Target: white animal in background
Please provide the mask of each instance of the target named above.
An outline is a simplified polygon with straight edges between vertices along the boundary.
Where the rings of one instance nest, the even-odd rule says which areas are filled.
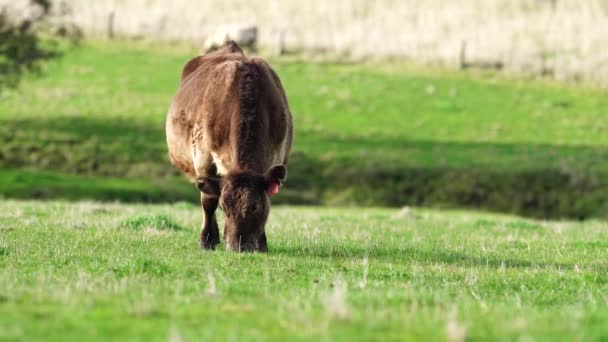
[[[204,43],[203,48],[205,52],[209,52],[222,46],[226,42],[230,40],[235,41],[239,46],[254,50],[257,42],[258,34],[258,30],[256,26],[250,25],[243,25],[234,24],[230,25],[225,25],[220,27],[207,38]]]

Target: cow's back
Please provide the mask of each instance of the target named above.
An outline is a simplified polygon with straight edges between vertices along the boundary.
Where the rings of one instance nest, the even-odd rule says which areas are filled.
[[[169,155],[172,163],[193,179],[217,171],[220,175],[233,170],[246,169],[263,173],[274,164],[285,163],[291,146],[292,136],[292,123],[284,91],[275,73],[262,59],[247,59],[238,46],[229,44],[216,52],[193,59],[184,66],[181,84],[169,110],[166,126]]]

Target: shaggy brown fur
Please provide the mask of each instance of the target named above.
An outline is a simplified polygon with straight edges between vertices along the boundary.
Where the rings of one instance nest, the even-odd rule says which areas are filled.
[[[283,181],[287,173],[286,166],[293,139],[292,119],[285,94],[278,76],[264,60],[257,58],[247,58],[235,42],[228,42],[216,51],[190,60],[183,68],[181,84],[168,112],[166,127],[170,161],[198,184],[204,215],[201,236],[201,247],[212,249],[219,243],[219,232],[214,212],[219,204],[226,214],[226,226],[224,232],[228,250],[267,250],[264,226],[269,212],[270,202],[267,191]]]

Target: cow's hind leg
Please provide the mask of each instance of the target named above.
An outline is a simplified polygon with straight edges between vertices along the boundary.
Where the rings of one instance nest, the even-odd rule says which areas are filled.
[[[215,214],[215,210],[217,209],[219,198],[215,196],[210,196],[201,192],[201,202],[204,214],[203,222],[201,232],[200,239],[201,247],[204,249],[214,249],[219,244],[220,240],[219,231],[217,222]]]

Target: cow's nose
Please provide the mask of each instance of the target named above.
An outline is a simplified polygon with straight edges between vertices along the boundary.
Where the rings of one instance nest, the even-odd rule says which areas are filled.
[[[250,239],[245,236],[241,236],[237,238],[232,238],[228,237],[226,240],[226,251],[243,252],[251,252],[257,250],[257,243],[255,239]]]
[[[239,243],[227,243],[225,248],[229,251],[238,252],[252,252],[256,250],[256,244],[252,242],[248,242],[244,243],[243,242]]]

